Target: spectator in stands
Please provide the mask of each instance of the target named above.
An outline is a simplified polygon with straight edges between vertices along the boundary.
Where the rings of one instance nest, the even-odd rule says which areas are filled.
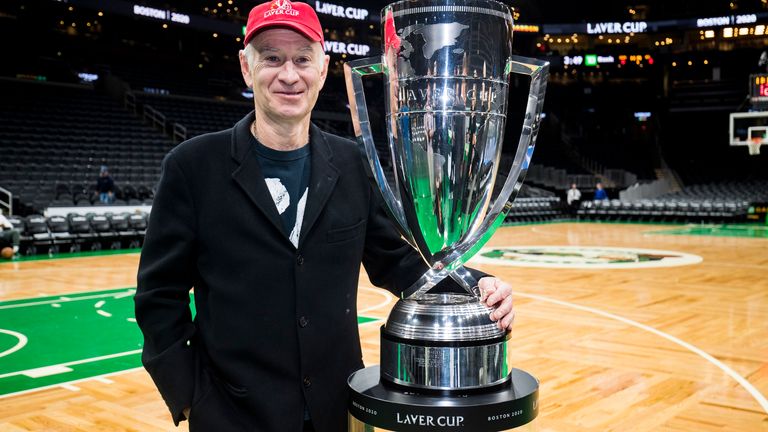
[[[103,165],[101,167],[99,176],[97,180],[96,190],[99,195],[99,202],[107,204],[112,204],[114,201],[114,181],[110,175],[107,167]]]
[[[567,193],[567,203],[572,214],[576,214],[579,206],[581,196],[581,192],[577,187],[576,183],[572,183],[570,188]]]
[[[594,196],[594,200],[596,201],[607,200],[608,198],[607,192],[605,191],[601,182],[596,183],[596,190]]]
[[[6,217],[0,211],[0,249],[8,246],[12,247],[14,254],[18,254],[20,242],[20,231],[14,227]]]
[[[255,6],[248,16],[244,48],[239,55],[244,81],[254,90],[254,110],[228,130],[195,137],[177,146],[166,156],[141,257],[136,297],[136,319],[145,337],[142,360],[171,411],[175,423],[190,418],[190,430],[245,430],[338,432],[347,430],[348,374],[363,367],[356,312],[358,276],[362,261],[372,282],[399,295],[428,269],[418,253],[403,242],[384,212],[381,197],[369,181],[356,143],[324,132],[310,122],[310,116],[327,74],[329,58],[323,51],[323,30],[314,11],[305,3],[277,0]],[[500,327],[511,328],[514,318],[510,285],[476,271],[483,301],[497,308],[491,316]],[[194,286],[196,317],[192,321],[189,293]],[[459,290],[449,277],[440,288]]]

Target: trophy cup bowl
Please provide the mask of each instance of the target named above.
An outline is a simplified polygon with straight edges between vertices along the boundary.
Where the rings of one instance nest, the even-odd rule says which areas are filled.
[[[504,386],[513,375],[508,360],[509,331],[500,329],[488,316],[493,311],[481,301],[474,275],[462,265],[487,242],[505,218],[522,183],[537,137],[548,74],[548,62],[512,55],[513,16],[508,6],[495,0],[402,0],[386,6],[381,13],[383,29],[383,56],[350,61],[344,65],[354,130],[391,218],[403,238],[417,250],[431,268],[402,295],[381,331],[381,380],[391,386],[415,392],[442,394],[465,394]],[[510,78],[516,74],[531,78],[526,114],[512,165],[501,188],[494,191],[504,139]],[[371,134],[362,80],[363,76],[383,73],[388,153],[393,181],[389,182]],[[436,294],[428,292],[447,276],[457,282],[466,292]]]

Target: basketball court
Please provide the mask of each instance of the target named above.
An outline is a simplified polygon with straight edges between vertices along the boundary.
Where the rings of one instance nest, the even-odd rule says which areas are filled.
[[[141,359],[145,341],[134,314],[138,266],[150,216],[175,242],[174,228],[162,215],[177,181],[160,182],[163,159],[183,142],[240,125],[233,143],[250,134],[270,151],[304,148],[304,134],[259,134],[264,119],[279,120],[282,132],[311,120],[322,131],[363,143],[379,186],[407,241],[420,248],[434,270],[447,270],[472,254],[466,265],[497,277],[513,286],[516,318],[509,343],[478,308],[468,312],[466,298],[423,299],[425,314],[405,312],[381,330],[398,299],[360,275],[356,311],[365,366],[384,364],[383,373],[355,373],[349,400],[349,431],[432,430],[506,430],[547,432],[768,431],[768,0],[713,2],[642,1],[589,3],[506,0],[324,2],[258,1],[142,2],[73,0],[50,2],[13,1],[0,3],[0,24],[7,60],[0,68],[0,205],[0,225],[0,431],[189,431],[186,420],[177,427]],[[185,156],[175,159],[191,193],[175,193],[197,217],[193,245],[222,260],[209,243],[251,257],[215,228],[259,228],[244,246],[263,245],[264,231],[246,213],[243,191],[215,189],[261,161],[260,150],[247,151],[222,175],[221,157],[187,178]],[[305,204],[319,188],[302,164],[302,194],[292,196],[268,164],[256,170],[286,223],[301,235]],[[322,253],[355,251],[343,240],[363,243],[368,207],[360,206],[360,215],[327,205],[327,243],[314,243]],[[253,383],[236,393],[252,403],[257,395],[304,418],[304,429],[325,424],[312,397],[291,396],[291,406]],[[215,392],[200,390],[220,385],[200,375],[191,412],[215,413]],[[286,22],[312,45],[272,46],[273,36],[256,39],[257,33],[278,29],[287,38]],[[347,153],[338,154],[329,184],[368,185],[340,163]],[[303,242],[298,255],[287,244],[286,255],[305,272]],[[341,386],[318,384],[324,403]],[[359,195],[334,191],[323,198],[346,201]],[[283,115],[291,104],[307,108],[301,116]],[[255,303],[244,311],[270,322]],[[301,381],[305,392],[316,376],[311,370]],[[273,294],[293,279],[274,279]],[[197,201],[198,196],[216,198],[214,208]],[[243,282],[267,284],[261,272]],[[302,74],[276,72],[292,63]],[[324,356],[325,372],[341,370]],[[337,280],[314,283],[321,292]],[[190,310],[195,317],[194,291],[189,291]],[[286,354],[269,343],[268,354]],[[297,321],[304,328],[311,309]]]
[[[553,223],[510,226],[500,229],[473,266],[508,280],[516,289],[516,317],[510,354],[513,366],[530,372],[541,381],[539,431],[768,430],[768,257],[768,240],[762,227],[586,223]],[[142,339],[133,317],[133,296],[139,255],[134,249],[123,253],[62,255],[55,259],[22,260],[0,264],[0,431],[52,430],[160,431],[173,429],[167,410],[140,362]],[[360,282],[358,310],[365,365],[378,364],[380,328],[396,298],[372,286],[363,275]],[[534,254],[540,262],[510,264],[489,251],[514,249]],[[700,257],[696,262],[674,261],[676,255]],[[530,252],[534,246],[569,252]],[[630,264],[633,249],[637,251],[636,268]]]

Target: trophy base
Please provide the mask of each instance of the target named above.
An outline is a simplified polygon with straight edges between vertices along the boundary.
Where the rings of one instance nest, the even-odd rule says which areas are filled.
[[[384,381],[411,388],[415,392],[424,393],[429,390],[465,394],[471,391],[482,391],[507,383],[510,369],[508,354],[509,332],[501,329],[489,316],[493,310],[473,296],[457,293],[428,294],[416,299],[401,299],[395,304],[385,324],[381,329],[381,376]]]
[[[349,424],[348,432],[386,432],[432,431],[495,432],[517,430],[522,427],[532,427],[538,412],[538,381],[525,371],[513,369],[508,383],[479,394],[453,395],[422,394],[386,385],[380,381],[380,368],[376,365],[358,371],[352,374],[348,380],[351,396],[348,414]]]

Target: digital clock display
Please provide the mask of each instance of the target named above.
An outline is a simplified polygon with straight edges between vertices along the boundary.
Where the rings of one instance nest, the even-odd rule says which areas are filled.
[[[768,74],[755,74],[750,76],[750,96],[753,98],[768,98]]]
[[[768,97],[768,84],[760,84],[758,87],[757,96],[766,97]]]

